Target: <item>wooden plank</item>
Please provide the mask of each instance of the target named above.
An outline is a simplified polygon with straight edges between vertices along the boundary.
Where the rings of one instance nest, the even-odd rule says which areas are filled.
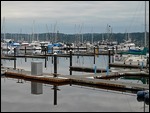
[[[58,75],[59,77],[55,77],[51,76],[50,78],[49,74],[43,73],[43,76],[38,76],[30,75],[30,72],[26,73],[26,71],[21,72],[16,70],[9,70],[9,68],[5,74],[7,75],[5,76],[17,78],[18,77],[22,79],[33,80],[39,80],[43,82],[48,82],[59,83],[57,84],[64,82],[65,84],[65,82],[69,84],[70,83],[81,83],[94,85],[109,87],[124,89],[137,90],[148,90],[149,88],[149,84],[144,84],[128,83],[119,81],[115,81],[100,79],[95,79],[88,78],[88,76],[95,77],[93,76],[98,75],[96,74],[83,76],[81,75],[67,75],[61,76],[63,75]],[[106,75],[106,73],[101,73],[102,75]],[[66,78],[58,78],[60,77],[64,77]],[[14,71],[16,72],[13,72]]]
[[[126,64],[114,63],[110,63],[109,66],[112,67],[127,68],[130,68],[141,69],[141,66],[139,65],[134,65]],[[146,66],[143,66],[143,68],[146,68]]]
[[[87,72],[91,72],[94,73],[94,68],[86,67],[81,67],[77,66],[79,67],[75,66],[70,66],[70,70],[73,71]],[[106,69],[96,69],[96,71],[97,73],[106,72]]]
[[[145,90],[149,89],[149,85],[145,84],[141,84],[129,83],[117,81],[113,81],[101,79],[93,79],[81,78],[75,77],[77,78],[69,78],[74,82],[86,83],[90,84],[101,85],[109,87],[114,87],[118,88],[116,87],[121,88],[132,89],[141,90],[145,89]]]

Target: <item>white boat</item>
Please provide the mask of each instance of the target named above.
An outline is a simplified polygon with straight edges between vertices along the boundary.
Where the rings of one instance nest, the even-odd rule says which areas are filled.
[[[41,45],[39,41],[33,41],[28,45],[32,47],[32,49],[37,50],[41,50]]]
[[[26,49],[31,49],[31,47],[30,47],[28,42],[22,42],[19,48],[21,49],[25,49],[26,46]]]
[[[136,49],[138,48],[134,45],[136,44],[132,42],[131,39],[132,38],[127,38],[129,39],[124,41],[126,42],[121,43],[118,45],[117,46],[117,50],[126,51],[128,51],[130,49]]]
[[[147,47],[146,42],[146,9],[145,12],[145,44],[143,50],[139,50],[135,49],[135,46],[132,42],[131,44],[131,40],[129,37],[129,41],[126,41],[126,46],[124,46],[124,49],[129,46],[130,47],[127,52],[123,52],[119,55],[115,54],[117,55],[114,55],[114,62],[120,63],[131,64],[144,65],[142,66],[146,65],[145,66],[149,65],[149,53],[147,51],[148,47],[147,49],[146,45]],[[146,3],[145,1],[145,5],[146,7]],[[132,48],[132,52],[131,50]]]
[[[147,54],[147,50],[146,46],[143,50],[139,51],[134,51],[120,52],[119,54],[115,54],[114,57],[114,62],[117,63],[121,63],[124,64],[122,63],[126,64],[141,65],[146,66],[147,64],[148,58],[149,60],[149,55]]]

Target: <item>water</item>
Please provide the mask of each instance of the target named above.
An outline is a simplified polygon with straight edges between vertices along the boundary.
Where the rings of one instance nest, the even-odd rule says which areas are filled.
[[[31,71],[31,62],[35,61],[39,61],[43,62],[43,72],[48,73],[53,73],[54,71],[54,67],[52,61],[52,57],[48,57],[48,60],[46,64],[46,68],[45,65],[45,59],[30,58],[26,58],[26,61],[25,58],[17,58],[16,63],[16,68],[22,68],[26,70]],[[94,58],[93,57],[83,56],[85,57],[79,56],[79,59],[78,56],[73,56],[72,64],[73,66],[94,67],[93,62],[94,62]],[[69,69],[70,58],[58,57],[57,60],[57,73],[60,74],[68,75],[70,74]],[[106,69],[106,68],[108,64],[108,57],[106,56],[98,56],[97,58],[96,56],[95,62],[96,60],[95,65],[98,67],[96,68],[101,68]],[[14,67],[14,61],[12,60],[2,60],[3,67],[4,66]],[[83,73],[84,72],[73,72],[73,74],[81,74],[79,75],[83,74]],[[88,73],[84,73],[85,74],[86,74]]]
[[[121,92],[104,89],[94,88],[85,86],[73,85],[68,85],[58,86],[58,90],[54,90],[53,87],[55,86],[48,84],[42,84],[42,94],[32,94],[31,91],[31,82],[29,81],[24,81],[23,79],[23,83],[17,83],[18,79],[5,78],[1,78],[1,111],[4,112],[143,112],[144,110],[143,108],[144,104],[143,102],[139,102],[138,103],[136,94]],[[26,63],[24,58],[18,58],[17,61],[17,67],[19,68],[23,68],[27,70],[31,70],[31,61],[42,61],[43,63],[43,71],[47,73],[53,73],[53,64],[51,63],[51,59],[50,56],[47,64],[47,68],[44,67],[44,64],[45,60],[43,59],[37,59],[27,58],[27,62]],[[73,56],[73,66],[82,66],[93,67],[93,57],[80,57],[77,60],[77,56]],[[61,57],[58,60],[58,73],[63,74],[69,75],[69,59]],[[97,68],[106,68],[107,64],[107,57],[105,56],[98,56],[100,57],[96,57],[96,62]],[[2,65],[7,66],[13,67],[13,61],[6,60],[2,60]],[[86,74],[88,73],[80,72],[73,72],[73,75],[79,75]],[[146,105],[145,111],[149,112],[149,107],[150,106]]]

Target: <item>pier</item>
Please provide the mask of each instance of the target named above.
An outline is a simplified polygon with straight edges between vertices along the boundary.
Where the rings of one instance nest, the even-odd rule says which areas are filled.
[[[94,66],[93,68],[88,67],[84,67],[74,66],[70,66],[70,70],[73,71],[87,72],[92,72],[93,73],[95,69],[94,70]],[[99,73],[106,72],[106,69],[96,69],[96,72]]]
[[[59,85],[60,84],[78,84],[87,85],[91,85],[95,87],[100,87],[106,89],[121,90],[121,91],[125,90],[134,91],[145,90],[149,90],[149,84],[145,84],[129,83],[119,81],[115,80],[107,80],[103,78],[107,78],[111,79],[114,78],[111,76],[121,77],[119,75],[124,75],[127,73],[119,71],[116,76],[115,74],[117,73],[112,72],[108,75],[106,77],[106,73],[84,75],[63,75],[57,74],[54,77],[55,73],[53,74],[44,73],[40,76],[31,75],[31,73],[30,71],[26,71],[23,69],[16,69],[3,67],[3,71],[5,69],[8,71],[5,71],[5,77],[15,78],[18,79],[22,79],[32,81],[38,81],[44,83],[55,84]],[[102,78],[97,79],[95,78],[99,76],[100,76],[104,77]],[[144,73],[147,78],[150,75]]]
[[[137,69],[141,69],[141,66],[140,65],[136,65],[126,64],[114,63],[110,63],[109,66],[110,67],[124,68],[130,68]],[[143,66],[143,68],[147,68],[149,67]]]
[[[148,84],[128,83],[119,81],[116,79],[123,77],[133,77],[146,78],[149,82],[149,73],[145,71],[146,72],[140,72],[146,69],[148,68],[146,67],[141,67],[140,65],[136,65],[122,64],[111,63],[111,58],[110,56],[114,54],[110,50],[103,53],[94,53],[96,52],[90,53],[72,53],[72,51],[68,52],[70,53],[62,54],[57,54],[47,53],[46,51],[42,54],[43,53],[36,55],[16,55],[16,53],[13,54],[15,55],[9,56],[3,56],[2,59],[13,59],[14,61],[14,68],[9,67],[5,67],[1,67],[1,71],[3,69],[3,75],[5,75],[5,77],[15,78],[18,79],[22,79],[32,81],[38,81],[44,83],[55,84],[59,85],[60,84],[74,84],[89,85],[91,86],[104,88],[106,89],[111,88],[114,90],[118,89],[122,91],[123,90],[137,91],[142,90],[149,90],[149,84]],[[47,59],[49,56],[53,57],[54,67],[54,73],[43,73],[42,71],[42,75],[39,75],[37,76],[33,74],[31,74],[32,72],[24,70],[24,69],[17,68],[16,63],[16,58],[40,58],[45,59],[45,68]],[[93,58],[94,63],[93,63],[95,66],[95,56],[98,55],[102,55],[100,54],[107,55],[108,55],[108,64],[107,69],[100,69],[93,67],[85,67],[73,66],[72,61],[72,56],[92,56]],[[57,57],[66,57],[70,58],[70,66],[68,63],[70,70],[70,75],[63,75],[57,74]],[[93,73],[95,74],[79,75],[72,75],[72,71],[89,72]],[[113,72],[111,68],[111,67],[122,68],[127,68],[131,69],[127,71],[118,70],[117,72]],[[40,67],[40,71],[42,68],[43,67]],[[35,70],[39,70],[39,68],[38,68]],[[30,70],[34,70],[34,68]]]

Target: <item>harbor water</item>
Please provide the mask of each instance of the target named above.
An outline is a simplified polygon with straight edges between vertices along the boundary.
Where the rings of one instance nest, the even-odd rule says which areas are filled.
[[[18,82],[18,79],[7,78],[5,77],[1,77],[1,112],[143,112],[144,110],[149,113],[149,105],[144,106],[144,102],[137,102],[137,95],[132,93],[116,91],[107,89],[103,89],[85,86],[75,85],[76,84],[68,85],[70,84],[65,85],[57,86],[42,83],[38,84],[34,83],[38,86],[35,88],[41,88],[41,93],[37,94],[33,92],[32,81],[24,81]],[[22,68],[26,70],[31,71],[31,61],[41,61],[43,65],[43,73],[53,73],[54,69],[52,57],[48,57],[45,67],[45,59],[29,58],[17,58],[16,68]],[[89,56],[73,56],[73,60],[72,64],[73,66],[94,67],[93,61],[93,57]],[[70,62],[69,58],[62,57],[58,57],[57,64],[57,73],[64,75],[69,75],[69,62]],[[97,56],[95,60],[95,64],[97,68],[101,68],[106,69],[108,64],[108,56]],[[13,60],[1,60],[2,66],[13,67]],[[72,75],[85,75],[90,73],[82,72],[74,72],[73,70]],[[139,83],[139,81],[130,81],[133,82]]]

